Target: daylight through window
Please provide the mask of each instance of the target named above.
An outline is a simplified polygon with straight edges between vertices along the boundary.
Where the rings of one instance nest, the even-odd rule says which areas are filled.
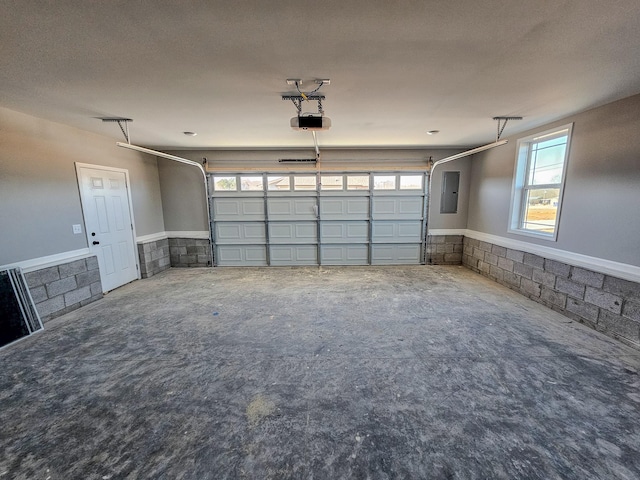
[[[518,152],[514,182],[510,232],[530,234],[552,239],[556,239],[561,204],[572,125],[568,125],[555,130],[518,140]]]

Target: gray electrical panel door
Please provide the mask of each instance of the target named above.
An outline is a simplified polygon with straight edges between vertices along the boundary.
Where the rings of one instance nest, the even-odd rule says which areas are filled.
[[[440,213],[445,214],[452,214],[457,213],[460,172],[456,171],[445,171],[443,174]]]

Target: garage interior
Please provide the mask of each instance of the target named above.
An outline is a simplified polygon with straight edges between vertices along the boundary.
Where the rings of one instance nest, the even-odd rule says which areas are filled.
[[[640,199],[640,7],[634,1],[489,2],[351,2],[347,3],[262,2],[185,4],[139,1],[135,5],[3,2],[0,23],[2,69],[0,87],[0,362],[0,478],[639,478],[640,218],[633,210]]]

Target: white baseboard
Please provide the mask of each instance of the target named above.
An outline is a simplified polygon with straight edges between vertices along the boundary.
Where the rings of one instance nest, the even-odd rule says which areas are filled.
[[[152,234],[141,236],[136,237],[136,243],[139,244],[146,243],[154,241],[162,240],[168,238],[167,233],[167,232],[162,231],[164,232],[160,232]]]
[[[166,231],[168,238],[183,238],[204,239],[209,239],[209,231]]]
[[[456,235],[465,235],[467,231],[466,229],[429,229],[428,233],[431,236]]]
[[[181,238],[204,239],[209,239],[209,231],[164,231],[142,236],[136,237],[136,243],[139,244],[171,238]]]
[[[464,236],[508,248],[538,255],[550,259],[558,261],[635,282],[640,282],[640,267],[568,251],[530,243],[471,230],[466,230]],[[460,233],[447,233],[450,235],[456,235]]]
[[[22,269],[23,273],[27,273],[49,267],[67,263],[92,256],[90,252],[89,248],[77,249],[79,250],[70,251],[42,257],[35,258],[2,266],[0,266],[0,269],[6,269],[18,267]]]

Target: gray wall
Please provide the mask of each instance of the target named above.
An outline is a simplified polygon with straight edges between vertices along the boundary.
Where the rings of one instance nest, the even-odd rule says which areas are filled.
[[[206,219],[206,207],[201,178],[196,168],[159,158],[158,162],[162,192],[162,200],[166,231],[208,231]],[[423,170],[427,167],[427,159],[431,156],[434,161],[462,151],[458,149],[321,149],[322,155],[321,169],[361,169],[365,171],[380,168],[391,168]],[[170,151],[169,153],[198,162],[207,157],[209,168],[237,169],[255,169],[260,172],[287,169],[291,171],[316,171],[315,165],[285,165],[278,163],[279,158],[314,158],[315,152],[311,149],[299,149],[277,150],[208,150]],[[458,214],[441,215],[437,213],[430,218],[433,224],[432,228],[448,228],[465,229],[467,222],[467,197],[470,167],[467,158],[438,167],[436,173],[437,181],[434,181],[435,212],[439,212],[441,172],[445,170],[461,170],[461,183]]]
[[[87,247],[86,236],[72,234],[72,224],[83,224],[83,220],[74,162],[116,167],[129,169],[132,197],[137,236],[164,231],[158,171],[155,157],[117,147],[114,139],[101,136],[6,109],[0,107],[0,226],[0,265],[71,251]]]
[[[507,145],[475,155],[471,160],[471,181],[469,197],[468,229],[636,266],[640,266],[640,149],[640,94],[510,137]],[[553,242],[507,233],[517,139],[570,122],[574,123],[564,196],[557,241]]]
[[[206,198],[203,176],[197,167],[158,157],[158,167],[160,182],[165,230],[170,232],[181,231],[208,231],[207,221]],[[179,151],[176,155],[181,156]]]

